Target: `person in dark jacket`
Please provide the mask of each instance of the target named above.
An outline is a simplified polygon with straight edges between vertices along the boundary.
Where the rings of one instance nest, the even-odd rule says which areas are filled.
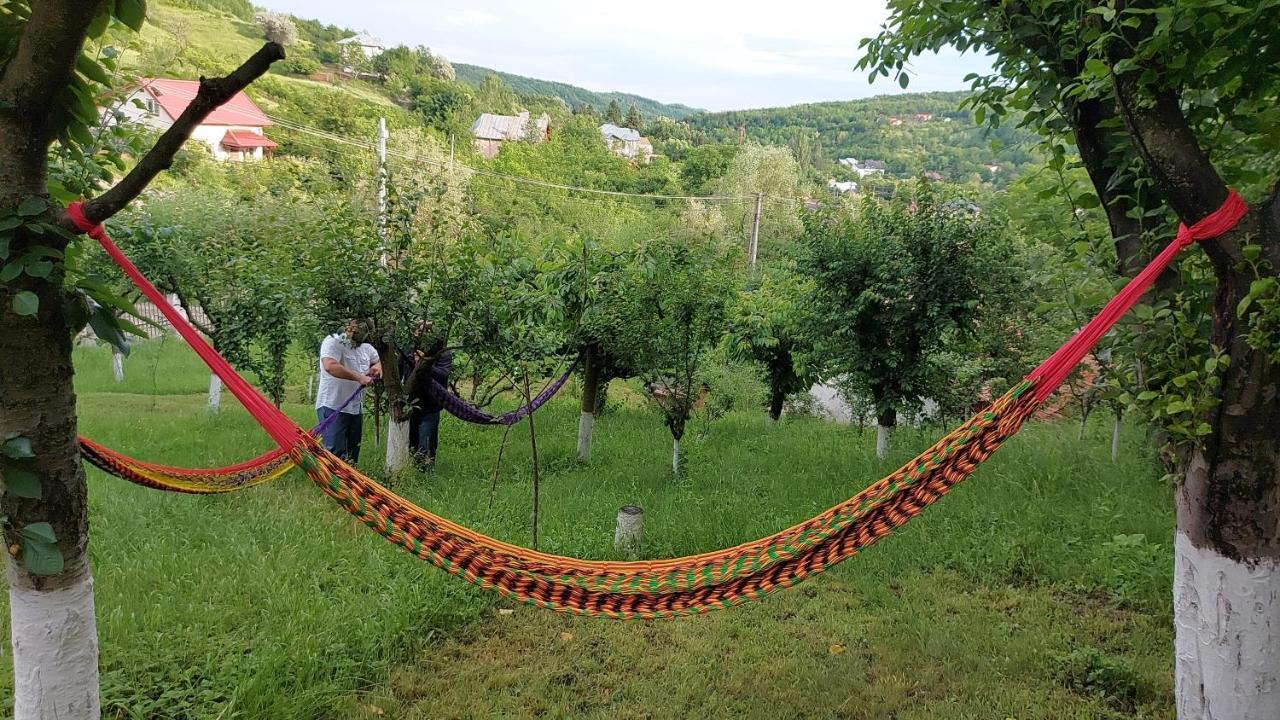
[[[402,372],[402,377],[409,377],[418,364],[431,361],[431,366],[422,371],[408,393],[414,404],[410,414],[410,448],[419,467],[425,469],[433,466],[437,455],[440,419],[442,406],[430,390],[432,381],[446,387],[453,360],[452,352],[441,344],[431,353],[416,351],[412,357],[402,357],[402,367],[407,366],[409,371]]]

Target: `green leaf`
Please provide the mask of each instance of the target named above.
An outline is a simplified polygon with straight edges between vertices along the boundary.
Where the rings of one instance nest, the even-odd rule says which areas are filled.
[[[116,0],[114,14],[123,23],[135,31],[140,31],[146,16],[146,7],[145,0]]]
[[[21,218],[15,215],[11,215],[0,219],[0,231],[7,231],[19,226],[24,222]],[[1260,246],[1248,246],[1251,247],[1256,247],[1260,250]]]
[[[53,531],[49,523],[34,523],[23,528],[20,533],[23,539],[22,548],[22,562],[25,569],[33,575],[49,576],[59,574],[64,568],[64,559],[56,545]]]
[[[4,236],[0,238],[0,260],[7,259],[9,255],[10,237]]]
[[[31,316],[35,315],[39,307],[39,299],[33,292],[27,291],[21,291],[14,296],[12,302],[12,306],[15,313],[21,316]]]
[[[15,261],[4,266],[0,271],[0,283],[6,283],[11,281],[20,275],[23,269],[23,263],[19,261]]]
[[[26,266],[26,273],[30,276],[36,278],[47,278],[50,274],[53,268],[53,263],[49,261],[37,261],[35,262],[28,262]]]
[[[89,79],[104,85],[111,85],[111,80],[110,76],[102,66],[92,58],[82,54],[77,58],[76,65],[76,69]]]
[[[34,196],[36,197],[29,197],[20,204],[17,209],[17,214],[24,217],[28,217],[38,215],[44,212],[48,206],[48,202],[42,197]]]
[[[13,459],[34,458],[29,438],[19,435],[15,435],[5,440],[4,444],[0,448],[5,456]]]
[[[910,81],[909,76],[905,73],[899,73],[898,80],[900,87],[904,89],[908,87]]]
[[[55,532],[50,524],[46,522],[30,523],[23,527],[20,534],[23,538],[37,542],[49,544],[56,543],[57,539]]]
[[[10,468],[3,471],[3,477],[6,493],[18,497],[37,499],[41,497],[41,487],[38,475],[31,471],[19,468]]]
[[[108,310],[99,305],[90,315],[89,324],[98,338],[115,348],[123,355],[128,356],[130,347],[127,339],[121,331],[115,318]]]

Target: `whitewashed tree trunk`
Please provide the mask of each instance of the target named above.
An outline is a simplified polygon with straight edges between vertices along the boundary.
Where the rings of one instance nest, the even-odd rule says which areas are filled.
[[[594,416],[592,412],[582,411],[580,417],[577,440],[577,456],[580,461],[587,461],[590,456],[594,423]]]
[[[112,367],[114,379],[116,383],[122,383],[124,379],[123,356],[121,353],[113,348],[112,353]]]
[[[638,556],[643,530],[643,510],[639,506],[631,505],[624,505],[618,509],[614,541],[615,550],[626,553],[632,560]]]
[[[681,464],[680,439],[673,439],[672,454],[672,470],[674,475],[679,475]]]
[[[388,417],[385,462],[385,469],[388,474],[394,474],[404,467],[408,463],[410,456],[409,440],[410,436],[409,421],[396,421]]]
[[[222,380],[216,375],[211,373],[208,391],[208,412],[217,414],[220,410],[220,403],[222,387]]]
[[[8,576],[15,692],[14,720],[100,720],[98,689],[98,650],[92,578],[86,561],[80,571],[68,571],[54,580],[57,586],[38,590],[10,560]]]
[[[1175,646],[1175,688],[1177,716],[1180,720],[1275,720],[1280,717],[1280,571],[1275,560],[1264,558],[1248,563],[1225,557],[1210,548],[1198,547],[1181,531],[1175,537],[1174,600]]]
[[[1111,447],[1111,458],[1113,463],[1118,462],[1120,448],[1121,432],[1121,417],[1118,413],[1114,419]]]
[[[306,396],[305,400],[309,403],[312,402],[314,398],[313,393],[313,387],[316,379],[316,375],[309,375],[307,382]]]
[[[876,448],[876,455],[878,459],[883,459],[887,456],[892,428],[878,423],[877,427]]]

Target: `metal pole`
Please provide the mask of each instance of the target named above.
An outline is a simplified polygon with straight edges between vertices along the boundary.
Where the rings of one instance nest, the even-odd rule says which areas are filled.
[[[377,148],[379,164],[379,217],[378,224],[380,237],[382,241],[382,249],[380,261],[383,266],[387,266],[386,237],[387,213],[387,179],[386,160],[388,132],[385,118],[379,118]]]
[[[451,133],[449,137],[450,143],[449,168],[451,174],[454,168],[455,148],[455,136]]]
[[[758,251],[758,241],[760,224],[762,209],[762,194],[758,192],[755,195],[755,203],[752,228],[749,249],[749,267],[754,270],[756,264]]]

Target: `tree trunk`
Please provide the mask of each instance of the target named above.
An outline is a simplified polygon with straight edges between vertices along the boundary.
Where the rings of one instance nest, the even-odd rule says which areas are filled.
[[[1111,458],[1113,463],[1118,462],[1120,447],[1122,420],[1122,413],[1117,410],[1114,417],[1112,438],[1111,447]]]
[[[408,463],[410,456],[409,440],[410,436],[409,420],[397,420],[393,417],[389,418],[387,426],[387,434],[385,460],[385,471],[388,476],[393,475],[398,472]]]
[[[96,720],[99,716],[96,620],[93,612],[92,583],[87,550],[87,495],[83,470],[76,444],[75,397],[72,384],[71,337],[62,319],[61,278],[36,281],[23,276],[0,286],[0,358],[24,358],[21,363],[0,363],[0,438],[14,432],[29,439],[34,457],[24,462],[40,479],[41,497],[33,500],[6,494],[0,500],[0,515],[8,515],[5,546],[22,548],[21,528],[45,521],[52,526],[64,564],[63,572],[52,576],[33,576],[23,568],[21,555],[8,561],[11,639],[15,674],[14,716],[16,720],[59,718],[63,720]],[[12,295],[28,289],[40,299],[36,317],[20,317],[11,311]]]
[[[672,453],[672,474],[677,476],[680,474],[681,464],[681,442],[679,438],[673,438]]]
[[[211,373],[208,388],[208,397],[207,408],[209,413],[215,414],[220,412],[220,405],[222,386],[222,381],[217,375]]]
[[[539,547],[540,513],[540,473],[538,449],[536,440],[535,421],[535,413],[531,413],[524,419],[528,426],[531,446],[532,478],[531,498],[532,504],[531,518],[532,532],[532,546],[536,551]],[[523,385],[524,391],[523,393],[526,405],[531,404],[532,400],[528,370],[527,365],[524,369]]]
[[[896,424],[897,415],[895,410],[889,409],[879,413],[877,417],[877,430],[876,455],[878,459],[884,459],[888,453],[891,433]]]
[[[589,345],[584,351],[584,365],[583,386],[579,426],[577,442],[577,455],[580,462],[589,460],[591,449],[593,431],[598,400],[598,394],[600,383],[600,368],[595,349]]]
[[[773,387],[771,394],[769,412],[770,419],[775,423],[779,421],[784,408],[785,400],[785,394],[779,387]]]
[[[113,347],[112,350],[112,367],[114,379],[116,383],[122,383],[124,380],[123,355]]]

